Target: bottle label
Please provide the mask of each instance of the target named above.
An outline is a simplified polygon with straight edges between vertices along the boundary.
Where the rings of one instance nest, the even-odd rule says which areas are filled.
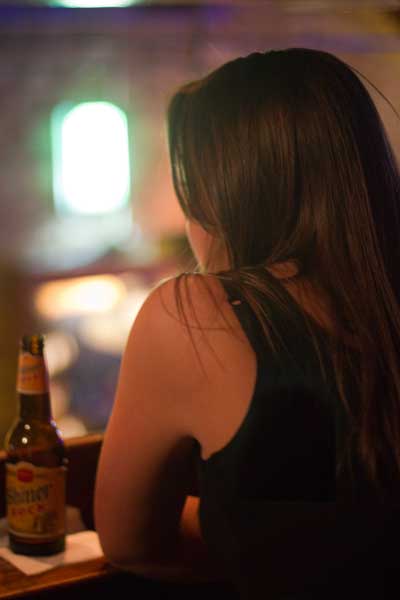
[[[20,462],[16,464],[6,463],[6,495],[8,531],[16,536],[26,538],[35,543],[49,542],[60,536],[65,534],[65,509],[66,467],[51,468],[39,467],[27,462]]]
[[[43,356],[33,355],[28,352],[20,352],[19,356],[17,385],[17,392],[29,395],[42,394],[48,392],[49,389],[47,372]]]

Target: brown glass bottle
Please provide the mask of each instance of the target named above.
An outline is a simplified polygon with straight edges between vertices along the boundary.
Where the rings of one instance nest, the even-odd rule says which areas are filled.
[[[65,497],[66,463],[64,444],[60,433],[52,417],[47,371],[44,355],[44,338],[40,334],[22,337],[18,364],[17,393],[19,404],[19,415],[6,436],[5,449],[7,454],[6,467],[6,498],[9,541],[11,550],[18,554],[37,555],[49,555],[65,550]]]

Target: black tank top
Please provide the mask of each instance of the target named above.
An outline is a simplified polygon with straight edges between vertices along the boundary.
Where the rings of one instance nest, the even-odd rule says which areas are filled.
[[[232,584],[232,596],[248,600],[346,600],[396,598],[400,596],[400,554],[391,548],[395,539],[400,540],[399,509],[382,509],[368,502],[368,486],[361,471],[357,471],[357,497],[351,504],[337,503],[336,463],[342,451],[346,432],[346,416],[336,389],[324,380],[318,358],[300,310],[293,300],[292,308],[298,312],[298,322],[289,326],[284,314],[269,302],[265,308],[274,324],[280,344],[279,354],[275,355],[265,340],[256,316],[242,298],[233,297],[228,286],[224,285],[230,302],[256,354],[257,374],[253,395],[246,415],[234,436],[224,447],[205,460],[198,456],[200,508],[199,513],[202,534],[226,580]],[[327,335],[322,329],[319,333],[322,349]],[[328,381],[334,381],[332,372],[328,371]],[[398,594],[390,595],[393,583]]]

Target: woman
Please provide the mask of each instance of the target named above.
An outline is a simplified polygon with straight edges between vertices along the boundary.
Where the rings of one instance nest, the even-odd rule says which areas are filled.
[[[309,49],[296,48],[248,55],[228,63],[201,80],[184,86],[172,99],[168,114],[169,145],[175,191],[187,221],[187,234],[200,268],[160,283],[145,302],[133,326],[123,358],[114,407],[104,439],[97,480],[95,510],[97,527],[105,555],[121,568],[168,581],[229,581],[242,598],[267,598],[365,597],[372,591],[384,599],[391,573],[399,569],[389,546],[399,531],[400,481],[400,383],[399,172],[375,106],[353,69],[331,54]],[[199,499],[189,495],[195,469],[199,469]]]

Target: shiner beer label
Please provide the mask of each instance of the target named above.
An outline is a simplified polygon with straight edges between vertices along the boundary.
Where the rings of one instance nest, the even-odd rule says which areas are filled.
[[[33,542],[49,542],[65,533],[65,478],[66,471],[65,467],[48,468],[35,466],[27,462],[20,462],[16,464],[7,463],[6,474],[6,494],[8,529],[10,533],[20,537],[27,538]]]
[[[17,391],[19,393],[30,395],[41,394],[48,392],[49,388],[46,368],[43,357],[39,355],[34,355],[28,352],[20,352],[18,368]]]

